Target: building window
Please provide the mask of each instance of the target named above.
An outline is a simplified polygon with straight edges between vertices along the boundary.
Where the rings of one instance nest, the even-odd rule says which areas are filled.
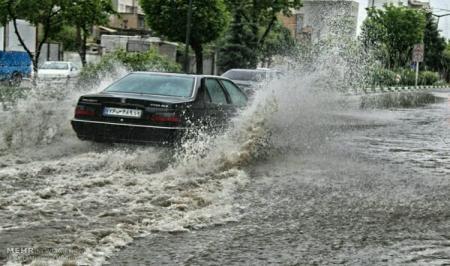
[[[128,20],[123,20],[122,27],[124,29],[128,29]]]
[[[296,33],[298,34],[302,32],[303,26],[303,14],[297,14],[296,17]]]
[[[125,10],[126,8],[125,12],[128,13],[134,13],[134,7],[132,6],[126,5]]]
[[[145,27],[145,20],[144,16],[139,16],[138,19],[138,28],[140,29],[144,29]]]

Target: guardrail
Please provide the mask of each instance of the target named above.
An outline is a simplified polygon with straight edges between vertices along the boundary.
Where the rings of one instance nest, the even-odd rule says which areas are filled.
[[[353,88],[347,91],[347,94],[352,95],[372,94],[381,93],[403,92],[410,92],[427,91],[435,89],[450,89],[450,85],[428,86],[424,86],[420,85],[422,86],[400,86],[384,87],[362,88]]]

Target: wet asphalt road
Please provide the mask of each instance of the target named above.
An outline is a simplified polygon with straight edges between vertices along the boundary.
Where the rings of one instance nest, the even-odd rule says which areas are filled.
[[[246,159],[253,140],[258,137],[258,127],[253,128],[240,146],[222,139],[217,143],[206,142],[207,147],[213,146],[219,152],[198,157],[187,158],[188,165],[168,167],[173,159],[165,149],[139,147],[91,145],[77,140],[67,122],[72,106],[43,106],[39,101],[26,103],[24,110],[5,115],[8,128],[15,129],[18,148],[0,151],[0,265],[12,259],[4,250],[13,247],[37,247],[64,248],[75,256],[74,260],[61,259],[39,262],[35,265],[55,265],[77,261],[79,265],[100,265],[106,257],[106,265],[329,265],[335,264],[356,265],[450,265],[450,114],[448,101],[410,109],[377,110],[341,109],[331,117],[318,112],[324,105],[313,104],[297,117],[289,115],[298,105],[284,100],[285,107],[275,117],[273,137],[277,145],[264,156],[243,165],[243,169],[236,168],[236,162]],[[248,119],[258,125],[267,113],[257,112]],[[29,108],[40,110],[43,116],[29,117]],[[289,124],[289,130],[285,130],[275,123]],[[37,140],[44,142],[48,140],[50,144],[36,145]]]
[[[245,187],[236,192],[235,197],[241,217],[237,222],[205,228],[184,233],[166,233],[156,232],[138,239],[108,259],[110,265],[329,265],[337,264],[352,265],[450,265],[450,113],[446,101],[441,103],[413,109],[366,111],[346,117],[346,125],[330,139],[315,147],[280,153],[249,167],[251,182]]]

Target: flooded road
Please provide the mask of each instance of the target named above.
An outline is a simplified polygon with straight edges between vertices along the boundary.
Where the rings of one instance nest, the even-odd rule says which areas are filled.
[[[325,264],[374,265],[415,264],[450,265],[450,114],[447,101],[411,109],[363,110],[353,105],[333,107],[336,97],[322,97],[325,101],[311,101],[308,94],[297,93],[294,100],[287,87],[287,92],[276,96],[277,103],[265,102],[246,111],[234,122],[232,130],[216,138],[199,132],[196,139],[185,143],[181,152],[168,149],[122,145],[102,145],[78,141],[65,121],[70,118],[73,103],[55,108],[40,107],[38,102],[19,110],[2,130],[15,129],[0,146],[0,264],[68,265],[72,264],[87,265],[253,265],[280,264],[284,265]],[[29,119],[27,110],[35,107],[44,111],[41,120]]]
[[[136,241],[110,259],[112,265],[132,264],[159,265],[263,265],[270,264],[293,265],[319,265],[336,264],[359,265],[448,265],[450,261],[450,131],[448,104],[445,102],[416,109],[361,112],[353,117],[352,126],[343,130],[331,140],[317,148],[282,154],[253,166],[250,172],[250,184],[235,194],[235,200],[241,207],[242,218],[238,222],[182,234],[157,233]]]
[[[281,154],[252,166],[249,172],[250,184],[235,194],[242,217],[238,222],[180,234],[156,233],[138,240],[109,259],[110,265],[162,265],[265,265],[269,264],[290,265],[325,265],[334,264],[357,265],[449,265],[450,261],[450,130],[448,102],[444,102],[420,108],[360,112],[349,121],[350,114],[344,114],[346,127],[325,143],[314,148]]]

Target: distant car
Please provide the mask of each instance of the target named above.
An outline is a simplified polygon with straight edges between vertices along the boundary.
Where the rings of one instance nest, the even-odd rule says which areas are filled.
[[[37,76],[38,80],[60,80],[65,81],[68,79],[76,77],[79,75],[79,69],[76,65],[71,62],[57,61],[47,61],[41,65],[38,69]]]
[[[75,116],[71,123],[78,137],[82,140],[121,142],[144,142],[173,143],[183,134],[188,127],[201,122],[207,123],[215,128],[223,127],[232,115],[241,107],[245,106],[247,102],[247,97],[243,91],[229,79],[215,76],[178,74],[146,72],[133,72],[115,82],[104,90],[96,94],[89,94],[80,97],[75,110]]]
[[[235,82],[239,86],[244,89],[246,93],[252,94],[259,85],[264,82],[280,76],[281,72],[275,70],[267,69],[231,69],[222,74],[222,77],[225,77]]]
[[[5,51],[7,52],[0,51],[0,81],[7,81],[11,85],[18,86],[24,78],[31,78],[32,70],[32,62],[29,56],[26,52],[14,51]]]

